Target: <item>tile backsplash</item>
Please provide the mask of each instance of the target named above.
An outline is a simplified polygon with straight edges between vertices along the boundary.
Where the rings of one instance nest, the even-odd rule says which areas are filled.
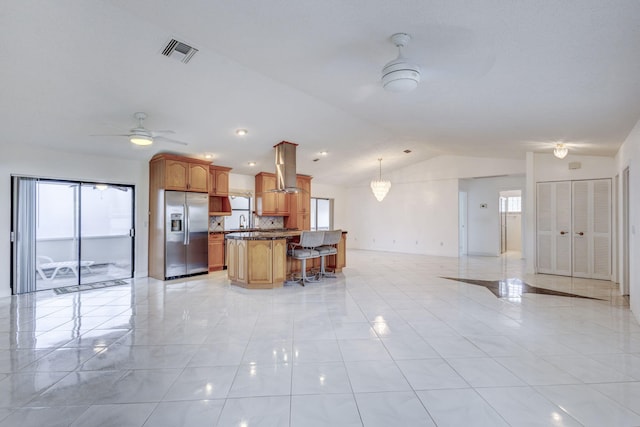
[[[262,217],[254,215],[253,227],[263,229],[279,229],[284,228],[284,217]],[[239,224],[225,224],[225,220],[230,218],[223,216],[209,216],[209,231],[222,231],[230,229],[237,229]]]
[[[284,228],[284,217],[256,216],[254,216],[254,221],[255,227],[262,229],[279,229]]]
[[[225,221],[224,223],[225,217],[223,216],[210,216],[209,219],[209,231],[224,231],[224,229]]]

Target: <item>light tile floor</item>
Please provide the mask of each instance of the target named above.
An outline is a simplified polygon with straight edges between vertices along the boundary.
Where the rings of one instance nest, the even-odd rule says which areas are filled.
[[[137,279],[130,285],[56,296],[50,291],[0,300],[0,426],[154,426],[535,426],[640,426],[640,327],[613,283],[561,277],[523,275],[523,262],[515,257],[460,259],[362,251],[348,251],[348,268],[338,278],[302,287],[295,285],[276,290],[250,291],[228,285],[225,272],[165,283],[151,279]],[[439,278],[443,276],[489,280],[518,277],[531,285],[596,297],[603,301],[532,294],[499,299],[486,288]]]

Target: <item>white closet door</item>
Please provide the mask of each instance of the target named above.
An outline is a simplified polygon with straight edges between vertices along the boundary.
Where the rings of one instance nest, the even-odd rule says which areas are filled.
[[[611,180],[606,178],[601,180],[577,181],[573,182],[573,276],[609,280],[611,279]]]
[[[571,182],[566,180],[561,182],[537,183],[537,260],[539,273],[544,273],[570,276],[572,273],[571,242]]]
[[[539,273],[554,274],[552,249],[553,243],[553,221],[552,204],[554,183],[537,183],[537,198],[536,202],[537,210],[536,214],[537,222],[537,269]]]
[[[589,265],[590,257],[589,231],[590,204],[590,181],[573,181],[573,276],[589,278],[591,277]]]
[[[572,241],[571,236],[572,214],[572,190],[570,181],[556,182],[555,184],[555,252],[554,256],[555,262],[555,274],[570,276],[572,273]]]
[[[611,214],[611,179],[593,181],[593,217],[591,233],[592,253],[592,277],[598,279],[611,280]]]

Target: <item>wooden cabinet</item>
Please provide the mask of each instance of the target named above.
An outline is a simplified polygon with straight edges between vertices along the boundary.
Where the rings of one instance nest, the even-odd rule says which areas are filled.
[[[303,175],[298,175],[296,181],[296,186],[301,190],[297,193],[291,195],[290,214],[285,223],[285,227],[303,230],[310,230],[311,224],[310,206],[311,192],[311,176]]]
[[[229,172],[231,168],[215,165],[210,165],[208,170],[209,190],[209,216],[231,216],[232,211],[228,195],[229,195]]]
[[[255,284],[271,284],[273,276],[272,248],[272,244],[271,240],[248,240],[248,250],[251,255],[248,259],[249,264],[248,271],[248,283]]]
[[[209,235],[208,252],[208,257],[209,271],[218,271],[223,269],[224,265],[224,233],[217,233]]]
[[[326,264],[328,268],[337,272],[341,272],[346,265],[346,241],[347,233],[343,232],[340,240],[337,246],[337,255],[331,255],[326,257]]]
[[[200,160],[165,153],[154,156],[150,161],[150,183],[159,189],[179,191],[185,191],[209,193],[209,161]]]
[[[189,164],[185,161],[181,161],[169,159],[165,161],[165,189],[169,190],[186,191],[189,172]]]
[[[272,283],[283,283],[286,279],[287,241],[283,239],[281,240],[272,240],[272,258],[273,262],[272,273]]]
[[[229,280],[233,282],[246,282],[247,278],[247,265],[246,261],[247,257],[247,240],[239,240],[231,239],[226,241],[227,253],[227,272]]]
[[[186,191],[201,192],[205,193],[209,192],[208,183],[208,169],[207,165],[189,163],[189,176],[187,184]]]
[[[209,192],[211,196],[225,196],[225,197],[229,195],[229,172],[231,168],[224,167],[211,165],[209,168]]]
[[[276,186],[276,176],[270,173],[262,172],[255,176],[256,206],[256,213],[260,216],[289,216],[290,212],[290,201],[289,194],[282,192],[275,192]]]
[[[244,240],[228,239],[227,244],[227,266],[228,278],[232,283],[243,287],[255,289],[263,289],[281,287],[285,281],[286,265],[286,239],[266,240]]]

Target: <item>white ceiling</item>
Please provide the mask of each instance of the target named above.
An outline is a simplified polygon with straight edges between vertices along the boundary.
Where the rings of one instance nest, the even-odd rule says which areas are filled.
[[[554,141],[565,141],[574,154],[613,155],[640,117],[640,1],[623,0],[528,0],[439,0],[220,1],[185,0],[21,1],[3,2],[0,18],[0,116],[2,120],[1,144],[28,144],[109,156],[148,159],[157,151],[173,151],[191,155],[214,154],[214,163],[235,168],[234,172],[250,174],[274,170],[272,146],[284,139],[298,143],[298,172],[314,175],[318,181],[337,184],[368,179],[377,174],[379,156],[383,158],[383,172],[443,154],[523,158],[526,151],[551,151]],[[388,37],[395,32],[409,32],[413,38],[403,54],[421,66],[423,81],[415,91],[403,94],[384,92],[379,83],[381,67],[398,54]],[[173,138],[188,142],[188,147],[157,141],[151,149],[134,149],[125,137],[96,137],[91,134],[125,133],[134,126],[133,112],[146,111],[148,129],[174,129]],[[187,65],[161,55],[160,51],[172,36],[200,50]],[[250,130],[245,138],[234,136],[236,127]],[[313,162],[324,149],[329,155]],[[247,167],[247,161],[258,161],[256,168]]]

